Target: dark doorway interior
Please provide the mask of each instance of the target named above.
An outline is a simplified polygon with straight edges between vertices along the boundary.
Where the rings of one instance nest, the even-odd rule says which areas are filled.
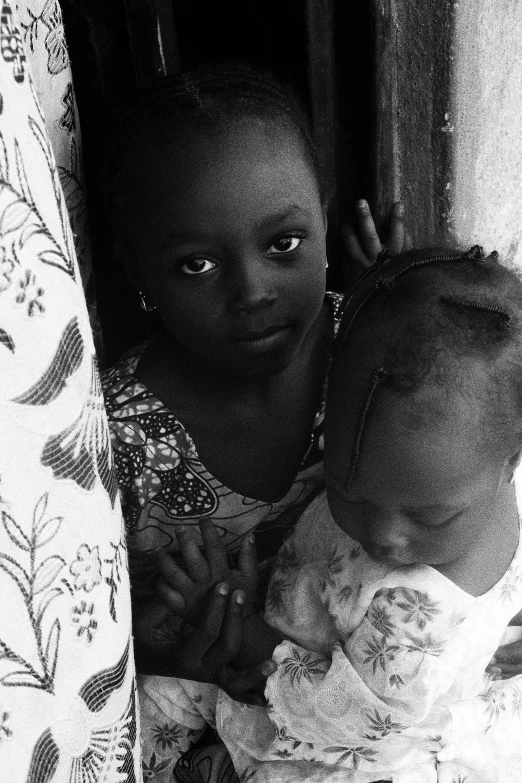
[[[371,2],[350,3],[345,0],[255,0],[219,3],[203,0],[62,0],[83,137],[85,174],[92,228],[99,311],[105,342],[104,364],[111,364],[121,352],[145,337],[155,326],[153,318],[140,312],[135,293],[130,289],[120,268],[114,263],[100,208],[99,160],[105,129],[137,85],[160,77],[157,66],[159,58],[155,33],[159,17],[167,52],[162,55],[169,69],[186,69],[201,62],[234,59],[247,60],[271,69],[278,77],[292,82],[309,105],[336,184],[336,198],[331,210],[329,235],[330,287],[341,289],[339,224],[351,218],[354,200],[361,197],[371,198],[371,168],[373,64]]]

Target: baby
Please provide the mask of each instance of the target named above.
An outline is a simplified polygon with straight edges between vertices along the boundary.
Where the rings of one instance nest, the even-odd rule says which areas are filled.
[[[410,252],[375,266],[361,279],[345,302],[329,380],[325,429],[325,492],[313,501],[282,548],[269,585],[264,619],[251,609],[249,594],[235,593],[221,613],[223,623],[204,643],[202,630],[210,628],[209,611],[196,629],[200,644],[227,646],[235,665],[243,669],[271,656],[277,668],[266,680],[266,706],[239,705],[214,685],[180,684],[179,712],[215,723],[242,781],[392,781],[396,783],[514,783],[522,778],[522,676],[493,683],[485,672],[511,618],[522,608],[522,552],[519,516],[521,497],[514,480],[522,445],[521,343],[522,339],[522,284],[516,274],[475,248],[467,252],[434,251]],[[202,587],[191,564],[191,589],[181,588],[164,562],[163,570],[189,609]],[[239,600],[243,607],[242,622],[230,607]],[[227,581],[226,569],[214,569],[211,577]],[[206,563],[217,563],[209,545]],[[178,763],[180,780],[189,780]]]

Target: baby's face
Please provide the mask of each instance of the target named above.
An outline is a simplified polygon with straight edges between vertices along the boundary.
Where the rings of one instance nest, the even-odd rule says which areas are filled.
[[[351,537],[359,542],[372,558],[389,565],[430,564],[443,572],[489,540],[495,519],[495,506],[500,482],[505,480],[506,464],[504,459],[476,447],[479,417],[465,410],[466,402],[462,398],[454,400],[455,408],[448,418],[419,427],[405,426],[404,409],[390,401],[388,409],[369,419],[363,434],[360,454],[352,484],[347,488],[346,481],[351,447],[346,450],[340,430],[333,421],[329,421],[326,436],[325,463],[329,506],[335,522]]]
[[[145,149],[129,181],[134,193],[128,202],[126,243],[135,259],[134,273],[176,343],[196,358],[239,376],[270,375],[286,368],[321,312],[325,287],[325,224],[316,179],[304,156],[300,141],[291,129],[265,128],[261,122],[248,125],[240,124],[227,134],[191,134],[174,141],[168,137],[168,129],[160,130],[151,149]]]

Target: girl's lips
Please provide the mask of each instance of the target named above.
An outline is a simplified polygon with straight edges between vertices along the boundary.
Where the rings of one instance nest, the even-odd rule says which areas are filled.
[[[238,343],[253,343],[258,342],[279,334],[289,329],[289,325],[280,325],[268,327],[262,330],[246,332],[243,336],[234,338],[231,342]]]
[[[276,350],[285,346],[291,326],[285,326],[271,327],[261,331],[248,333],[240,338],[236,338],[231,341],[234,345],[240,349],[244,349],[249,352],[261,352]]]

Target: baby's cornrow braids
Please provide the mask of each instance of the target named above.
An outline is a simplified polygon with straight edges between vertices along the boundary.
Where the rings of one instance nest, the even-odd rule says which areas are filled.
[[[337,335],[335,349],[340,350],[355,320],[361,311],[372,298],[377,295],[393,288],[396,280],[414,269],[434,264],[469,260],[474,263],[482,263],[488,260],[498,260],[498,255],[496,251],[488,256],[484,254],[481,247],[477,245],[465,252],[457,254],[439,254],[432,257],[410,260],[406,257],[399,257],[400,266],[386,274],[393,265],[393,257],[383,255],[377,264],[370,267],[355,283],[352,294],[348,295],[342,305],[341,315],[344,322],[346,313],[353,309],[353,314],[346,323],[342,323]],[[360,302],[353,308],[353,302],[359,300],[361,291],[365,292]],[[375,281],[371,280],[376,274],[382,272]]]
[[[346,485],[348,489],[353,481],[359,456],[362,439],[367,417],[373,397],[379,383],[389,375],[388,371],[381,366],[372,370],[370,384],[360,415],[358,419],[357,426],[347,479]]]
[[[507,312],[501,308],[496,306],[489,306],[478,302],[474,300],[470,300],[458,298],[451,296],[443,296],[440,297],[440,301],[446,304],[476,310],[485,313],[498,316],[496,320],[496,325],[499,330],[504,331],[508,329],[512,321],[512,317]]]
[[[335,354],[339,353],[346,341],[355,321],[370,300],[382,293],[392,290],[397,280],[413,270],[432,265],[468,261],[473,264],[498,261],[498,253],[494,252],[487,257],[478,245],[463,253],[431,255],[423,258],[399,257],[396,260],[390,257],[380,258],[378,263],[371,267],[356,283],[353,291],[347,298],[343,305],[342,323],[336,339]],[[397,372],[385,367],[379,366],[371,372],[369,385],[359,415],[345,487],[349,488],[354,478],[360,453],[362,440],[371,406],[380,383],[385,380],[390,384],[397,376]],[[504,308],[470,299],[447,295],[441,295],[438,301],[451,307],[462,308],[496,316],[495,327],[501,331],[507,331],[512,323],[512,317]]]

